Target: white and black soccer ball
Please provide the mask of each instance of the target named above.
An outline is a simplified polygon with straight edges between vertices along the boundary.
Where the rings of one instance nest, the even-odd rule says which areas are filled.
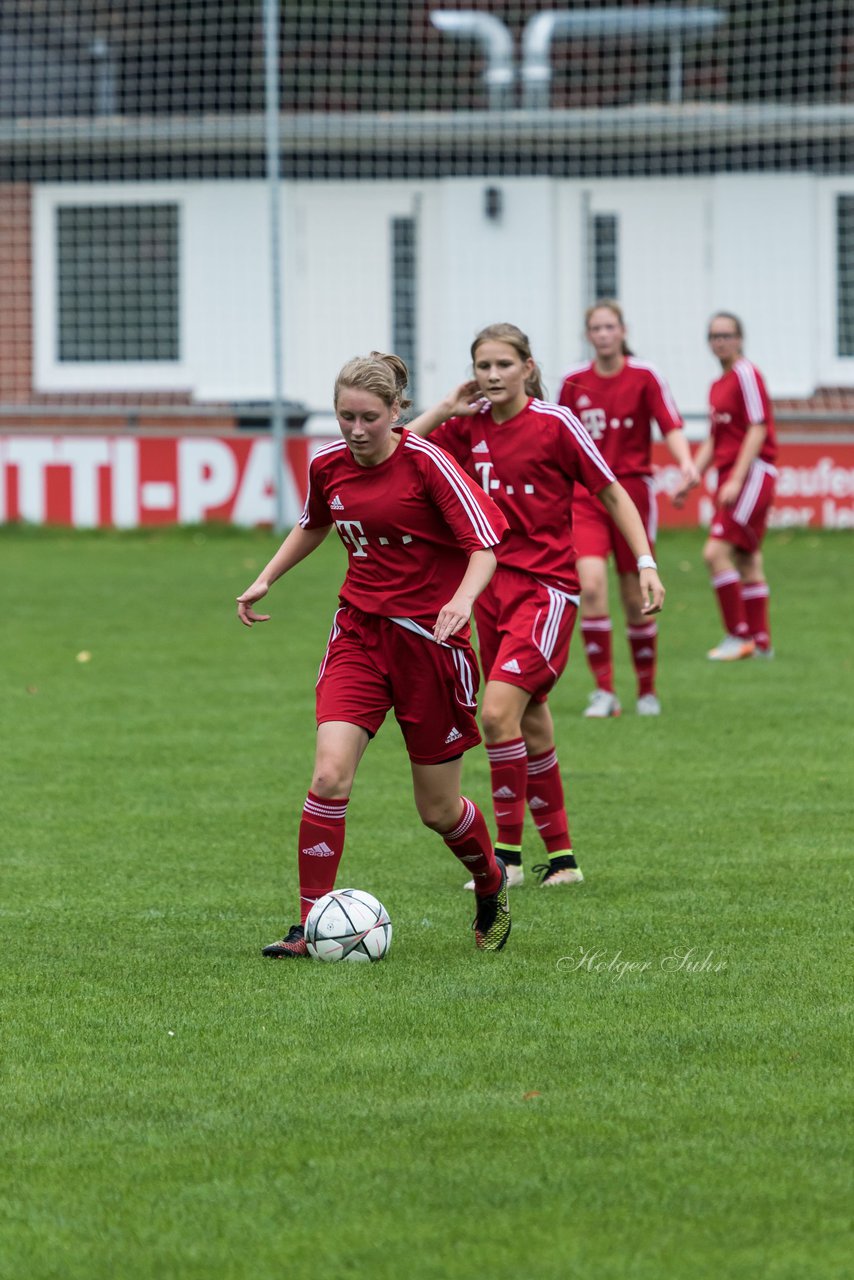
[[[381,960],[389,951],[392,935],[392,926],[387,910],[372,894],[356,889],[334,890],[318,899],[313,906],[305,922],[305,939],[309,956],[328,962],[344,960],[358,962],[371,962]]]

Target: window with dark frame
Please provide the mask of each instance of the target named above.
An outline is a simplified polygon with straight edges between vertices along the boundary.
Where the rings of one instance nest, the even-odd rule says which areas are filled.
[[[60,205],[56,211],[58,361],[62,363],[98,363],[178,361],[180,354],[179,311],[179,212],[177,204],[150,204]]]
[[[411,217],[394,217],[392,221],[392,303],[391,327],[393,351],[405,361],[410,372],[410,378],[407,397],[417,404],[417,388],[416,369],[417,347],[417,238],[416,218]]]
[[[593,219],[593,299],[606,298],[619,298],[619,276],[618,247],[619,223],[618,216],[614,214],[594,214]]]
[[[836,264],[837,322],[836,353],[839,358],[854,357],[854,195],[838,195],[836,211]]]

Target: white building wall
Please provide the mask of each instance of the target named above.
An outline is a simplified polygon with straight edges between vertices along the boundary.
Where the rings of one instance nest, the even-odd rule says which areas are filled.
[[[271,277],[269,267],[269,202],[265,186],[256,182],[231,182],[213,184],[190,184],[182,198],[184,205],[184,269],[183,306],[184,362],[191,378],[193,398],[219,401],[261,399],[272,380]]]
[[[410,217],[417,212],[420,185],[402,182],[297,182],[285,185],[282,237],[283,256],[284,368],[286,396],[321,410],[330,405],[335,374],[347,359],[374,349],[391,349],[391,220],[395,217]]]
[[[704,407],[704,336],[708,304],[710,250],[708,220],[709,181],[697,179],[652,179],[639,182],[628,180],[570,184],[569,193],[591,214],[616,214],[619,220],[618,265],[619,298],[627,323],[629,345],[636,354],[658,366],[671,385],[675,399],[684,413]],[[583,335],[583,313],[589,300],[586,289],[575,319],[575,336],[564,357],[563,367],[591,354]]]
[[[717,372],[704,340],[709,315],[718,306],[738,312],[747,327],[747,352],[762,369],[775,396],[808,396],[832,369],[844,383],[846,370],[825,348],[833,335],[833,192],[846,181],[804,174],[738,175],[697,178],[603,180],[450,178],[430,181],[282,183],[281,217],[285,395],[318,411],[328,409],[334,372],[352,354],[391,346],[391,218],[417,217],[419,262],[418,369],[421,402],[429,402],[467,374],[470,340],[482,325],[508,318],[528,332],[553,395],[566,366],[587,354],[582,319],[588,296],[585,232],[587,212],[618,214],[620,292],[634,349],[663,370],[684,413],[703,413],[708,385]],[[272,391],[269,202],[264,181],[65,185],[37,187],[33,203],[36,387],[46,391],[182,389],[198,400],[264,400]],[[56,269],[53,212],[58,202],[175,200],[181,209],[181,359],[170,365],[60,365],[56,359]],[[495,220],[485,215],[485,191],[491,185],[501,192],[502,210]]]
[[[422,279],[425,296],[421,327],[422,400],[436,400],[455,383],[470,375],[470,345],[477,332],[488,324],[510,320],[528,334],[540,361],[551,360],[556,343],[557,287],[554,262],[555,216],[552,182],[546,178],[490,180],[487,179],[442,179],[422,202],[422,222],[425,245]],[[502,209],[495,219],[486,215],[486,192],[490,187],[498,191]]]
[[[733,310],[743,321],[746,332],[745,352],[765,374],[774,397],[808,396],[821,381],[819,344],[818,237],[816,223],[816,196],[820,181],[811,175],[720,175],[713,180],[713,254],[710,273],[711,309]],[[709,356],[708,369],[717,368]]]

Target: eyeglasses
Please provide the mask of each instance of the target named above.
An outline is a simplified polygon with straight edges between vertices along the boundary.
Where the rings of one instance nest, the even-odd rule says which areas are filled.
[[[728,340],[736,339],[740,336],[736,333],[727,333],[709,332],[707,336],[709,341]]]

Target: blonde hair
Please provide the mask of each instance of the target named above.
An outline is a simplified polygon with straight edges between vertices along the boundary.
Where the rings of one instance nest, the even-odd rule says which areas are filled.
[[[412,402],[403,395],[409,380],[409,374],[406,364],[396,355],[373,351],[367,356],[354,357],[345,364],[339,372],[335,382],[333,403],[337,406],[340,391],[345,388],[364,390],[375,395],[390,408],[396,403],[401,410],[408,408]]]
[[[585,310],[585,331],[589,328],[590,321],[593,313],[599,309],[608,309],[615,315],[620,325],[625,329],[625,321],[622,308],[616,300],[611,298],[600,298]],[[629,356],[634,354],[623,338],[621,349],[623,355]]]
[[[486,327],[478,333],[471,345],[471,357],[474,364],[478,347],[483,343],[489,341],[499,341],[510,345],[524,362],[533,358],[528,336],[516,326],[507,322],[500,322]],[[539,399],[545,399],[545,392],[543,387],[541,372],[535,361],[534,368],[525,381],[525,390],[527,394]]]

